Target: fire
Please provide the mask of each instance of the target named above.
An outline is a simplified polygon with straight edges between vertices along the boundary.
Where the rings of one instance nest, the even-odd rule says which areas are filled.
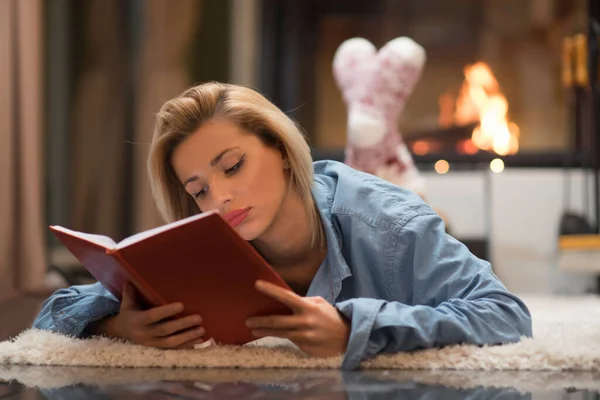
[[[439,99],[440,109],[439,125],[443,127],[454,125],[465,125],[476,122],[480,123],[472,133],[471,141],[478,149],[491,150],[500,155],[515,154],[518,150],[519,127],[515,124],[508,121],[508,101],[501,91],[498,82],[488,65],[482,62],[466,66],[464,70],[465,78],[454,107],[452,95],[445,92]]]

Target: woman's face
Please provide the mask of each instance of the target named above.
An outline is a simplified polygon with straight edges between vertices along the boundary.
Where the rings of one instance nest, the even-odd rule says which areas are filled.
[[[250,241],[260,237],[273,223],[286,197],[288,184],[283,165],[282,154],[276,149],[265,146],[258,137],[225,119],[215,118],[205,123],[193,134],[176,147],[172,157],[172,167],[185,190],[195,201],[202,211],[217,210],[237,231],[245,240]]]

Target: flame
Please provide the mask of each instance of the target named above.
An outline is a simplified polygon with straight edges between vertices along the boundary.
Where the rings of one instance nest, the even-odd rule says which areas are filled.
[[[415,142],[412,146],[412,151],[417,155],[425,155],[430,151],[430,147],[428,143],[426,141],[420,140]]]
[[[508,121],[508,101],[501,91],[498,82],[488,65],[482,62],[465,66],[464,70],[465,80],[462,85],[456,102],[455,115],[451,115],[452,109],[449,105],[449,93],[442,94],[439,99],[440,109],[439,125],[443,127],[447,127],[453,125],[465,125],[476,122],[480,122],[472,134],[471,141],[478,149],[491,150],[500,155],[515,154],[518,150],[519,127],[515,124]],[[464,151],[471,154],[471,151]]]

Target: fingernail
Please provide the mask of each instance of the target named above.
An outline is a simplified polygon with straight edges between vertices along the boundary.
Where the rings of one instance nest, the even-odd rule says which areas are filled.
[[[196,329],[196,333],[202,336],[205,334],[205,329],[202,327]]]
[[[197,315],[194,319],[194,322],[198,324],[201,324],[203,320],[202,321],[202,317],[198,315],[198,317]]]

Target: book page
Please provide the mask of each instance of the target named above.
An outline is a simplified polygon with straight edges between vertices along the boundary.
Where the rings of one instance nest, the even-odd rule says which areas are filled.
[[[122,241],[117,244],[116,248],[119,249],[126,247],[132,244],[140,242],[148,238],[178,226],[184,225],[191,222],[205,217],[213,214],[218,212],[214,211],[208,211],[203,213],[199,214],[186,218],[148,230],[140,232],[122,240]]]
[[[116,247],[116,242],[109,237],[103,235],[91,234],[72,230],[65,228],[61,226],[54,226],[52,227],[58,231],[61,231],[70,235],[81,238],[87,241],[109,249],[112,249]]]

